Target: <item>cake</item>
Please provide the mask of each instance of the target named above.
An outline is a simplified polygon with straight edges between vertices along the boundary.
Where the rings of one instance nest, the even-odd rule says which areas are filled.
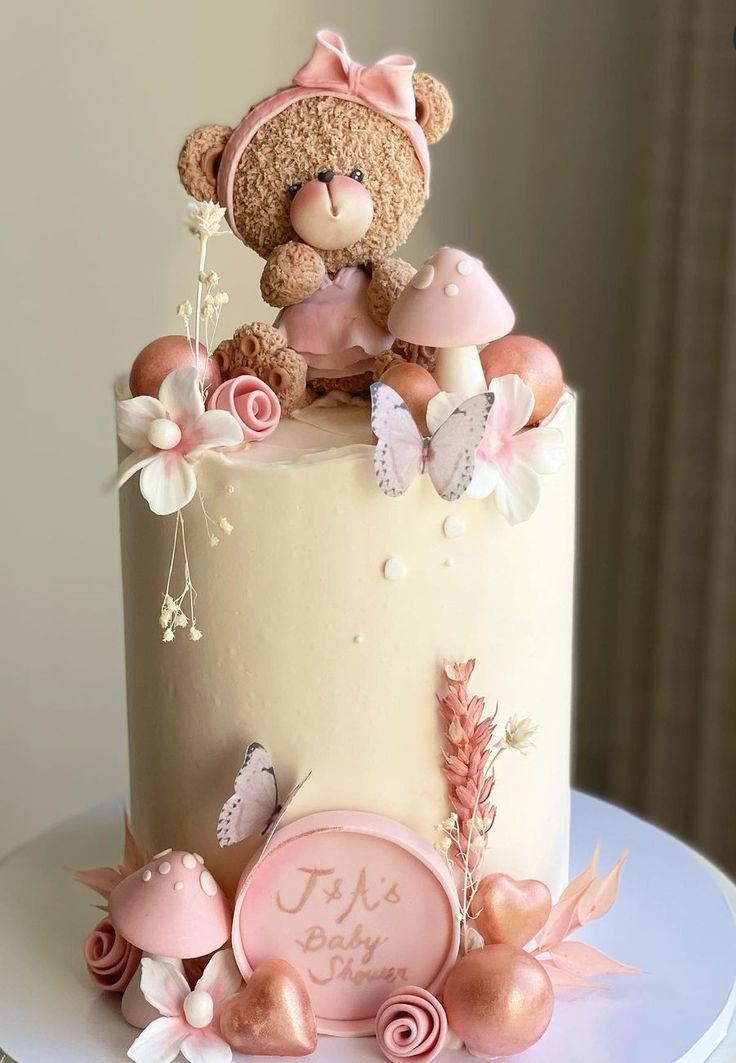
[[[596,860],[567,886],[575,516],[576,402],[548,345],[513,332],[515,315],[504,293],[474,254],[443,246],[417,270],[393,255],[420,217],[429,189],[429,147],[447,133],[453,114],[448,90],[405,56],[391,56],[370,68],[354,63],[338,35],[324,31],[291,84],[250,109],[238,126],[202,126],[188,136],[178,161],[199,259],[194,300],[179,305],[184,334],[156,338],[141,351],[119,392],[120,504],[133,822],[121,867],[77,873],[106,899],[107,915],[84,946],[88,967],[98,987],[123,994],[122,1015],[140,1030],[129,1057],[147,1063],[173,1059],[226,1060],[233,1054],[307,1056],[321,1035],[375,1036],[386,1058],[432,1059],[450,1042],[483,1056],[513,1055],[539,1040],[551,1018],[555,986],[584,982],[595,966],[562,948],[568,934],[611,907],[623,860],[600,879]],[[260,288],[276,320],[245,324],[217,345],[216,328],[227,295],[207,261],[210,241],[226,227],[266,260]],[[497,1014],[474,1010],[473,1000],[496,1000]]]

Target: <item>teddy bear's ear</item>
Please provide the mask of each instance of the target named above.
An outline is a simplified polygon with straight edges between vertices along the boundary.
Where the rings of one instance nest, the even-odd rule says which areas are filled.
[[[449,129],[453,115],[453,106],[449,93],[443,84],[431,75],[420,72],[413,75],[413,84],[416,100],[416,115],[418,123],[422,128],[429,144],[433,144],[440,140]]]
[[[222,154],[232,131],[231,127],[223,125],[206,125],[197,128],[188,135],[179,155],[178,168],[181,181],[188,194],[198,200],[209,200],[215,197],[218,170]]]

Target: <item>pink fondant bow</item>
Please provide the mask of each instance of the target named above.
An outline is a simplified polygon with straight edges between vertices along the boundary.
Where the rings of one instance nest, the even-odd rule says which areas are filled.
[[[323,30],[317,34],[313,53],[309,60],[294,76],[293,84],[310,89],[322,89],[355,97],[376,110],[397,119],[412,121],[416,118],[416,103],[412,81],[415,64],[410,57],[402,55],[389,55],[373,66],[363,66],[351,59],[342,38],[334,32]]]

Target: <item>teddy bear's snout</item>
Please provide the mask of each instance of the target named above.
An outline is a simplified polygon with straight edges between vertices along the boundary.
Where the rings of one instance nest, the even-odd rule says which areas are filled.
[[[365,236],[371,226],[374,211],[372,197],[363,184],[356,178],[335,173],[328,169],[319,170],[315,178],[303,184],[292,198],[290,209],[290,221],[297,235],[306,243],[319,250],[335,250],[350,247]]]

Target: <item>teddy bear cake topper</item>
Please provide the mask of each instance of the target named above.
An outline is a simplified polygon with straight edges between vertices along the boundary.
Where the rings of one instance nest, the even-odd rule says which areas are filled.
[[[413,230],[427,199],[430,167],[428,145],[436,143],[449,128],[453,109],[447,89],[431,75],[415,72],[415,62],[406,56],[391,56],[368,68],[352,61],[340,36],[324,30],[318,34],[311,59],[294,75],[292,84],[261,101],[248,112],[237,127],[211,124],[197,128],[187,138],[179,158],[179,174],[186,190],[198,199],[218,199],[233,233],[266,260],[260,288],[266,302],[281,311],[272,325],[259,322],[244,325],[215,352],[226,371],[250,370],[275,389],[285,415],[306,402],[309,392],[320,394],[336,390],[363,394],[373,381],[376,359],[389,351],[403,359],[407,348],[395,344],[387,325],[388,313],[415,269],[393,254]]]

